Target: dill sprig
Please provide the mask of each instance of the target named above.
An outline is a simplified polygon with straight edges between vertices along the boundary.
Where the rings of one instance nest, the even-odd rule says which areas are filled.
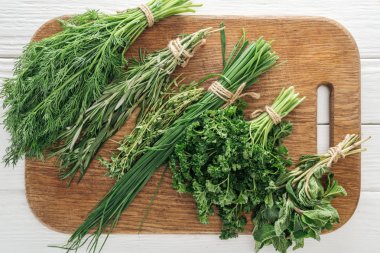
[[[141,107],[139,119],[156,104],[163,90],[172,83],[169,76],[178,66],[188,59],[174,55],[170,48],[166,48],[147,55],[146,57],[140,56],[141,61],[133,60],[121,81],[112,83],[105,88],[102,94],[85,112],[80,115],[75,123],[62,132],[59,137],[61,145],[55,149],[54,155],[58,155],[58,161],[61,171],[61,179],[69,178],[71,182],[78,171],[80,175],[78,181],[84,176],[91,161],[94,156],[103,143],[120,129],[135,109],[139,106]],[[191,34],[182,36],[180,42],[184,50],[192,55],[198,47],[203,44],[206,36],[210,34],[212,28],[206,28]]]
[[[216,109],[222,106],[224,102],[211,92],[206,92],[199,101],[188,108],[181,117],[176,120],[172,125],[154,145],[120,178],[105,196],[89,214],[85,221],[82,223],[72,235],[64,247],[69,250],[75,250],[82,246],[86,241],[90,241],[88,247],[92,253],[96,251],[100,236],[104,232],[110,233],[117,224],[123,212],[130,204],[160,166],[167,161],[168,157],[172,154],[175,144],[183,135],[187,126],[195,120],[206,111],[212,109]],[[218,81],[231,92],[235,92],[242,83],[247,83],[249,86],[256,82],[259,76],[271,68],[276,63],[278,56],[271,49],[271,45],[261,38],[250,44],[243,35],[231,52]],[[90,231],[92,235],[87,235]]]
[[[6,109],[4,123],[6,129],[11,135],[11,143],[4,158],[5,164],[15,164],[22,156],[44,158],[43,150],[51,146],[64,128],[74,123],[80,113],[90,106],[94,99],[98,98],[107,84],[122,73],[122,68],[125,64],[124,54],[129,47],[148,26],[145,14],[138,7],[113,15],[108,15],[93,11],[89,11],[83,14],[75,16],[65,21],[61,21],[63,30],[52,36],[37,42],[32,42],[26,46],[16,64],[14,71],[14,76],[5,81],[1,94],[4,99],[3,105]],[[188,0],[152,0],[147,5],[153,14],[155,22],[176,14],[195,11],[191,8],[198,6],[193,4]]]
[[[114,154],[113,153],[109,161],[103,158],[100,159],[101,164],[106,167],[108,171],[107,175],[113,178],[118,179],[122,176],[132,167],[133,163],[147,151],[170,126],[183,112],[186,108],[199,99],[203,94],[205,92],[203,88],[198,88],[196,84],[191,84],[189,85],[182,85],[179,92],[175,92],[173,89],[163,94],[151,110],[143,117],[141,121],[132,132],[132,133],[124,137],[117,149],[120,153]]]

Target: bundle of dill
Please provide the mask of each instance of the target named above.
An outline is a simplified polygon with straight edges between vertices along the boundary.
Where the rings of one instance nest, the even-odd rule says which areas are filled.
[[[205,111],[218,108],[223,105],[224,101],[209,91],[200,98],[198,102],[193,104],[182,114],[153,146],[119,179],[106,195],[90,213],[86,219],[71,236],[66,244],[63,248],[70,250],[75,250],[82,246],[84,242],[89,241],[89,249],[94,252],[96,251],[100,236],[104,232],[110,233],[116,225],[123,212],[131,203],[153,174],[168,158],[172,154],[175,143],[182,137],[187,126],[205,112]],[[218,81],[222,85],[233,93],[244,83],[251,85],[256,82],[259,76],[271,68],[276,63],[278,56],[271,49],[271,45],[261,38],[255,42],[249,43],[244,34],[232,51],[227,61],[223,54],[224,68]],[[224,31],[222,33],[222,41],[225,41]],[[225,46],[222,42],[222,51],[225,52]],[[86,235],[92,230],[92,235]]]
[[[93,157],[104,142],[121,128],[134,110],[139,106],[141,107],[139,118],[143,117],[149,110],[157,104],[162,91],[172,83],[170,76],[179,64],[184,66],[199,47],[205,43],[205,37],[210,34],[212,28],[206,28],[191,34],[183,35],[175,40],[170,42],[167,48],[152,53],[145,56],[141,54],[139,60],[132,60],[126,72],[119,81],[114,82],[105,87],[100,97],[94,101],[94,103],[80,115],[76,122],[61,133],[59,137],[60,145],[54,149],[54,155],[58,155],[58,160],[61,171],[61,179],[69,178],[71,183],[77,172],[79,172],[79,181],[84,176]]]
[[[63,31],[37,42],[33,42],[26,46],[15,67],[14,76],[5,81],[1,94],[4,99],[3,105],[6,109],[4,124],[6,129],[11,135],[11,146],[7,148],[7,152],[4,158],[5,164],[15,164],[22,156],[44,158],[43,150],[53,144],[62,130],[74,122],[78,117],[95,99],[99,97],[104,87],[113,79],[122,73],[122,67],[125,63],[124,54],[129,47],[148,26],[148,22],[158,21],[166,17],[185,12],[195,12],[192,8],[196,6],[188,0],[152,0],[144,7],[149,9],[152,15],[148,17],[142,8],[131,9],[114,15],[106,15],[93,10],[61,22]]]

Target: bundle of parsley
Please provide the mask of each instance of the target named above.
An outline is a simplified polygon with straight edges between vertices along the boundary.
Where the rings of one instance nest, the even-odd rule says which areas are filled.
[[[75,250],[82,246],[84,242],[89,240],[89,249],[94,252],[97,247],[101,233],[106,231],[110,233],[117,223],[122,213],[131,203],[153,174],[168,158],[172,154],[174,145],[183,135],[185,128],[206,111],[212,109],[216,109],[223,105],[224,101],[219,98],[212,92],[206,92],[197,103],[190,106],[181,117],[176,120],[172,125],[163,135],[115,184],[106,195],[90,213],[86,219],[71,236],[64,248],[71,250]],[[233,93],[244,83],[251,85],[256,82],[257,78],[271,68],[276,63],[278,56],[271,49],[271,45],[261,38],[254,42],[250,43],[243,36],[236,45],[232,51],[228,60],[224,60],[225,64],[220,78],[218,82]],[[90,231],[93,231],[93,235],[87,236]],[[222,40],[225,41],[224,35]]]
[[[197,205],[198,216],[201,223],[208,223],[208,218],[214,211],[215,206],[218,210],[218,214],[222,221],[221,239],[226,239],[238,236],[239,232],[243,231],[246,223],[245,213],[253,211],[259,205],[268,200],[266,188],[285,172],[287,167],[291,164],[286,147],[282,144],[282,140],[291,133],[292,125],[288,122],[279,122],[275,126],[268,112],[264,112],[257,118],[250,122],[245,120],[242,109],[233,105],[227,109],[213,110],[209,111],[194,122],[186,129],[185,134],[177,143],[169,164],[173,174],[173,186],[179,193],[191,193]],[[303,101],[292,87],[282,90],[271,107],[280,117],[284,117]]]
[[[106,87],[98,99],[95,100],[93,104],[80,115],[76,122],[61,133],[59,137],[60,145],[55,150],[54,155],[58,155],[58,159],[61,171],[61,178],[73,180],[79,170],[79,181],[84,176],[93,157],[104,142],[121,128],[132,113],[137,107],[141,107],[139,118],[143,117],[148,112],[159,102],[161,94],[172,83],[170,76],[178,65],[185,66],[198,48],[205,43],[205,37],[210,34],[212,28],[206,28],[191,34],[184,35],[170,42],[167,48],[152,53],[145,56],[140,54],[140,60],[131,60],[128,69],[122,76],[121,80],[113,82]]]
[[[154,21],[158,21],[172,15],[187,12],[193,12],[194,5],[188,0],[152,0],[142,8],[131,9],[114,15],[106,15],[93,10],[61,22],[63,31],[37,42],[30,43],[24,50],[15,67],[14,76],[5,81],[1,94],[4,99],[3,105],[6,109],[4,122],[6,130],[11,134],[11,144],[4,158],[5,163],[15,164],[22,156],[44,158],[43,150],[57,141],[57,137],[64,128],[74,123],[80,113],[87,109],[94,100],[99,97],[105,86],[112,80],[120,75],[125,62],[124,53],[143,31]]]

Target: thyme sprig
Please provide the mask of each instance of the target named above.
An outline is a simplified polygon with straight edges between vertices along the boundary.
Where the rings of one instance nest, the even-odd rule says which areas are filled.
[[[188,108],[181,117],[176,120],[173,124],[153,146],[120,178],[105,196],[89,214],[85,221],[79,226],[69,239],[67,243],[64,247],[70,250],[76,250],[85,242],[90,239],[89,245],[90,251],[95,251],[101,234],[104,232],[110,233],[116,225],[122,213],[126,209],[149,180],[154,173],[168,158],[172,153],[174,148],[174,144],[182,137],[187,126],[189,125],[207,110],[220,108],[225,102],[210,92],[206,92],[199,101]],[[251,43],[246,39],[244,34],[232,51],[226,63],[218,81],[232,92],[235,92],[242,83],[246,82],[248,87],[257,81],[258,77],[270,69],[276,63],[278,56],[271,50],[271,45],[262,38],[260,38],[256,41]],[[92,235],[86,236],[90,231],[93,231]]]
[[[200,98],[205,91],[203,88],[198,88],[196,84],[192,84],[190,85],[182,85],[179,92],[177,92],[172,89],[161,96],[159,100],[143,118],[133,131],[122,140],[118,148],[119,153],[114,153],[109,160],[103,158],[100,160],[102,165],[106,167],[108,171],[107,175],[113,178],[118,179],[122,176],[132,167],[133,163],[146,152],[182,113],[189,106]]]
[[[55,149],[54,155],[58,155],[58,159],[61,170],[61,178],[73,180],[77,172],[80,174],[78,180],[82,180],[92,159],[98,150],[105,141],[119,130],[135,109],[139,106],[142,108],[139,114],[139,118],[143,117],[159,100],[162,92],[167,86],[172,84],[170,76],[178,65],[182,64],[186,59],[173,54],[169,47],[144,56],[140,56],[141,61],[131,60],[130,66],[120,81],[113,82],[105,88],[101,95],[85,112],[81,114],[76,122],[60,134],[59,138],[61,145]],[[210,34],[212,28],[207,28],[188,35],[183,35],[179,41],[183,48],[181,49],[192,55],[198,47],[204,43],[205,37]]]
[[[44,158],[43,150],[55,143],[60,133],[66,127],[74,123],[78,116],[88,108],[94,100],[100,96],[103,90],[111,80],[121,75],[122,68],[125,64],[124,54],[130,46],[148,26],[145,14],[138,7],[113,15],[107,15],[93,10],[61,22],[63,31],[37,42],[32,42],[26,46],[22,54],[15,65],[14,76],[6,80],[0,94],[4,99],[3,105],[6,109],[4,123],[6,129],[11,135],[11,146],[7,148],[7,152],[3,159],[6,164],[15,164],[22,156]],[[188,0],[151,0],[147,5],[153,14],[156,22],[169,16],[186,12],[194,12],[193,7],[199,6],[193,4]]]

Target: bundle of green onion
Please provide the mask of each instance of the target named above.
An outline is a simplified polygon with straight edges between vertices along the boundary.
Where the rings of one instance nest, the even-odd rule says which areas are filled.
[[[61,170],[61,176],[63,179],[70,178],[70,183],[78,171],[80,172],[79,181],[84,175],[93,157],[104,142],[121,128],[134,110],[139,106],[141,107],[139,118],[143,117],[149,111],[157,104],[163,90],[170,86],[172,82],[170,76],[178,65],[185,66],[198,48],[205,43],[205,38],[211,33],[211,28],[206,28],[189,35],[185,35],[170,42],[167,48],[157,51],[146,56],[140,56],[141,61],[132,61],[127,70],[120,81],[116,81],[108,85],[104,90],[99,98],[83,113],[79,117],[75,123],[60,134],[59,139],[61,144],[55,150],[54,155],[58,155],[58,158]]]
[[[106,231],[110,233],[117,223],[123,211],[127,208],[154,173],[168,158],[173,152],[174,145],[178,139],[182,137],[187,126],[207,110],[219,108],[225,102],[210,91],[203,95],[199,101],[188,108],[181,117],[176,120],[172,125],[154,145],[154,146],[145,153],[115,184],[101,201],[90,213],[84,222],[78,228],[69,239],[67,243],[64,247],[70,250],[74,250],[78,248],[91,237],[89,248],[95,250],[102,232]],[[278,56],[271,49],[271,45],[261,38],[250,44],[243,35],[232,51],[229,58],[225,62],[224,68],[218,81],[222,85],[231,92],[234,92],[244,83],[251,85],[256,82],[259,76],[271,68],[276,63]],[[94,233],[86,239],[87,235],[91,230]],[[225,41],[224,35],[222,40]]]
[[[6,110],[4,122],[6,130],[11,134],[11,144],[4,158],[5,163],[15,164],[22,156],[44,158],[43,150],[55,143],[61,131],[75,122],[81,112],[84,112],[101,93],[108,83],[122,73],[122,68],[125,64],[124,53],[147,27],[160,20],[173,15],[186,12],[194,12],[193,7],[198,6],[193,4],[188,0],[152,0],[148,4],[113,15],[106,15],[93,10],[61,22],[63,31],[37,42],[30,43],[24,50],[15,67],[14,76],[6,80],[1,92]]]

